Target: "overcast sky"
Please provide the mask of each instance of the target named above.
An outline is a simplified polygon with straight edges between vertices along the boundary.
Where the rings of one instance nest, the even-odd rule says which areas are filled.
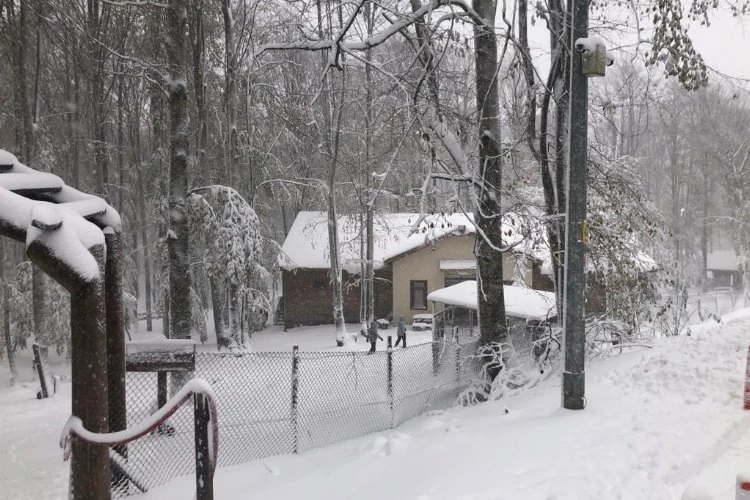
[[[732,77],[747,80],[743,86],[750,88],[750,15],[740,18],[734,18],[724,10],[715,10],[709,16],[711,23],[711,27],[704,27],[695,22],[690,26],[688,32],[696,48],[710,67]],[[543,22],[537,22],[535,26],[530,26],[530,45],[540,73],[545,79],[549,68],[549,34]],[[618,42],[624,45],[632,45],[636,39],[633,33],[620,35]],[[616,59],[627,57],[627,53],[615,52]],[[604,36],[611,39],[619,36],[614,33],[608,33]],[[646,44],[640,47],[642,53],[649,48]],[[686,16],[688,6],[684,8]],[[632,53],[633,48],[627,49]],[[649,25],[646,20],[644,26]],[[660,74],[656,70],[655,75]],[[714,76],[709,74],[710,79]],[[502,25],[500,20],[498,25]]]
[[[750,80],[750,16],[745,16],[744,20],[740,18],[734,18],[730,15],[723,12],[718,14],[714,14],[710,17],[712,25],[708,28],[699,26],[691,28],[690,33],[696,47],[702,54],[707,64],[719,71],[734,77]]]

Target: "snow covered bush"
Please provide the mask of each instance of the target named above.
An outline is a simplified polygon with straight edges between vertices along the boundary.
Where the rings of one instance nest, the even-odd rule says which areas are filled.
[[[190,215],[191,233],[205,271],[210,280],[218,347],[247,348],[247,339],[252,332],[262,328],[270,310],[267,283],[269,273],[260,265],[263,247],[259,220],[254,210],[238,192],[228,186],[209,186],[192,191],[190,197]]]
[[[533,339],[529,349],[522,352],[516,351],[511,342],[493,343],[480,347],[477,352],[468,358],[468,362],[477,362],[480,366],[479,373],[458,396],[458,404],[465,406],[514,396],[535,386],[555,372],[559,363],[561,343],[558,339],[560,331],[556,328],[546,327],[531,327],[530,332]]]

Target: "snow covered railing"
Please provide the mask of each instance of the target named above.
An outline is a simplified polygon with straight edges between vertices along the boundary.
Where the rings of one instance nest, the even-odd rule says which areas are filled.
[[[64,452],[64,461],[70,458],[73,440],[78,439],[90,443],[112,447],[125,445],[154,431],[160,426],[192,397],[194,401],[196,480],[196,500],[213,500],[213,478],[217,462],[219,439],[215,393],[209,383],[202,379],[195,378],[187,382],[164,406],[134,427],[117,432],[107,433],[95,433],[85,429],[80,418],[71,415],[63,428],[60,445]],[[209,433],[209,421],[211,428]]]

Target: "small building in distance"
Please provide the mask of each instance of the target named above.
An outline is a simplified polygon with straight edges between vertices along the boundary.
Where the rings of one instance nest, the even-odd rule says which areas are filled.
[[[707,253],[707,264],[706,268],[708,274],[707,278],[711,279],[714,287],[736,287],[740,285],[742,280],[742,274],[739,269],[738,258],[735,250],[719,250]]]

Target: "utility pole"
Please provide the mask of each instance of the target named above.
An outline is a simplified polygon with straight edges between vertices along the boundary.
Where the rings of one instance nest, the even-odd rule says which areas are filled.
[[[567,189],[565,268],[564,310],[564,344],[565,358],[562,385],[562,404],[565,409],[583,409],[585,405],[585,374],[584,367],[585,345],[584,293],[585,285],[585,258],[584,249],[587,238],[586,205],[587,191],[587,111],[588,81],[583,72],[583,55],[574,42],[588,37],[588,0],[569,0],[568,17],[571,21],[569,45],[571,58],[569,112],[569,134]]]

